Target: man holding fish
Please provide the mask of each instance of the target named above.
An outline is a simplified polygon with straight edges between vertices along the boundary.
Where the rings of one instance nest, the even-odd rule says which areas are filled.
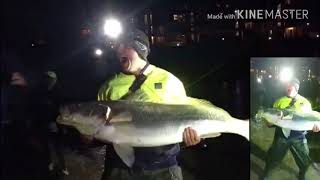
[[[271,123],[274,125],[276,125],[274,140],[268,152],[265,169],[265,178],[267,178],[270,173],[280,162],[284,157],[289,149],[291,151],[296,163],[299,168],[299,180],[304,180],[307,171],[312,162],[309,156],[309,150],[306,137],[307,131],[303,131],[293,130],[284,125],[280,126],[282,120],[279,120],[279,123]],[[305,113],[316,114],[312,110],[310,102],[302,96],[298,94],[300,83],[298,79],[294,79],[287,83],[286,90],[286,96],[280,98],[274,103],[273,108],[274,108],[286,111],[296,112],[301,114]],[[312,126],[312,132],[320,132],[320,127],[315,122]],[[286,113],[278,113],[278,117],[284,121],[288,118],[284,114]],[[266,120],[270,123],[271,121]],[[271,124],[268,124],[269,125],[271,128]]]
[[[162,103],[173,104],[184,104],[187,99],[186,93],[182,82],[172,74],[149,63],[147,60],[150,50],[148,37],[140,30],[135,29],[126,34],[119,44],[117,50],[117,54],[120,64],[122,72],[118,74],[112,79],[104,84],[101,88],[98,94],[98,101],[118,100],[121,99],[137,101]],[[111,145],[107,151],[105,170],[102,179],[148,179],[157,177],[161,179],[174,179],[178,180],[182,179],[181,169],[177,164],[176,157],[179,152],[179,144],[146,148],[135,148],[135,161],[134,168],[129,170],[114,151]],[[195,145],[199,143],[200,139],[194,129],[186,128],[183,134],[183,140],[187,146]]]

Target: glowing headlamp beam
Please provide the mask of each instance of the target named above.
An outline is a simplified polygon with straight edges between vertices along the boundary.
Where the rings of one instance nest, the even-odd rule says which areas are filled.
[[[115,39],[116,38],[122,33],[122,27],[120,21],[119,21],[115,19],[110,19],[112,18],[105,20],[104,29],[104,34],[111,38]]]
[[[280,72],[279,78],[280,76],[280,81],[285,82],[286,82],[290,81],[293,77],[293,70],[291,68],[287,67],[283,68]]]

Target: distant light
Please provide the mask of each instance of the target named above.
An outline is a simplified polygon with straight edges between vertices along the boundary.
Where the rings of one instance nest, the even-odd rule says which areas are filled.
[[[176,14],[174,14],[173,17],[175,21],[178,20],[178,15]]]
[[[203,147],[206,148],[207,148],[207,144],[203,144]]]
[[[280,27],[281,26],[281,22],[277,22],[277,26]]]
[[[221,38],[223,42],[225,39],[224,37]]]
[[[269,35],[268,40],[272,40],[272,36],[271,38]]]
[[[272,75],[270,75],[267,77],[272,78]]]
[[[291,80],[293,76],[293,72],[291,68],[287,67],[283,68],[280,72],[280,80],[283,82],[287,82]]]
[[[270,30],[269,31],[269,35],[272,35],[272,32],[274,31]]]
[[[293,30],[295,28],[293,27],[288,27],[287,29],[289,30]]]
[[[316,37],[319,38],[319,34],[317,34]]]
[[[311,25],[309,24],[311,23],[306,23],[307,26]]]
[[[258,83],[262,83],[262,78],[258,77],[257,80]]]
[[[31,46],[34,47],[35,46],[32,42]]]
[[[115,19],[107,19],[105,22],[104,27],[104,31],[105,35],[106,35],[112,38],[116,38],[121,34],[122,30],[121,24],[120,21],[119,21]]]
[[[179,47],[180,45],[180,43],[178,43],[175,45]]]
[[[103,52],[101,49],[96,49],[95,51],[95,55],[100,56],[104,53]]]

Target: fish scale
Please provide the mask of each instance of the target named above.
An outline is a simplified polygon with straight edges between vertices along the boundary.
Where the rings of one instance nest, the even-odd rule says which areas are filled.
[[[206,137],[216,136],[221,133],[232,133],[241,135],[249,139],[249,122],[234,118],[227,112],[220,108],[210,105],[183,105],[163,104],[147,102],[121,101],[109,101],[107,102],[92,102],[75,105],[68,105],[62,108],[60,117],[57,122],[64,125],[72,126],[80,131],[81,134],[96,136],[99,140],[107,142],[124,142],[134,144],[134,146],[156,146],[182,142],[182,131],[187,127],[195,128],[197,133]],[[111,111],[111,115],[108,123],[106,123],[105,115],[109,107]],[[68,112],[66,116],[63,112]]]
[[[216,119],[227,120],[232,118],[228,113],[223,110],[219,108],[220,112],[216,113],[217,110],[211,107],[205,107],[206,109],[205,111],[199,108],[193,106],[187,105],[158,105],[151,104],[147,105],[143,105],[141,106],[131,111],[133,111],[134,116],[141,118],[141,119],[153,117],[150,115],[157,116],[158,114],[157,120],[168,119],[180,120],[187,119],[194,119],[192,120],[201,119]]]
[[[231,133],[241,135],[249,140],[249,121],[240,120],[232,117],[224,110],[209,104],[203,105],[177,105],[127,101],[109,101],[107,102],[92,102],[73,105],[66,105],[60,109],[60,115],[57,121],[59,124],[71,126],[78,130],[81,134],[91,136],[98,140],[103,142],[112,143],[116,152],[127,166],[131,167],[134,161],[134,152],[133,147],[156,147],[165,145],[174,144],[182,142],[185,128],[190,127],[194,129],[201,138],[213,138],[218,136],[222,133]]]
[[[314,125],[316,125],[320,126],[320,113],[316,111],[310,111],[306,112],[287,110],[281,110],[273,108],[268,108],[270,109],[263,109],[258,112],[256,116],[256,118],[265,120],[267,122],[280,127],[282,128],[299,131],[308,131],[313,129]],[[287,114],[287,115],[283,117],[282,114]]]

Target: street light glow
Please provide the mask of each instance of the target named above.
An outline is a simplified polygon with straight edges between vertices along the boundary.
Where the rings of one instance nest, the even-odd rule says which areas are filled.
[[[115,19],[107,19],[105,22],[104,27],[104,31],[105,35],[106,35],[112,38],[116,38],[121,34],[122,30],[121,24],[120,21],[119,21]]]
[[[101,49],[96,49],[95,51],[95,55],[100,56],[104,53],[103,52]]]
[[[262,83],[262,78],[258,77],[257,80],[258,83]]]
[[[283,82],[287,82],[291,80],[293,76],[293,70],[291,68],[287,67],[283,68],[280,72],[280,80]]]

